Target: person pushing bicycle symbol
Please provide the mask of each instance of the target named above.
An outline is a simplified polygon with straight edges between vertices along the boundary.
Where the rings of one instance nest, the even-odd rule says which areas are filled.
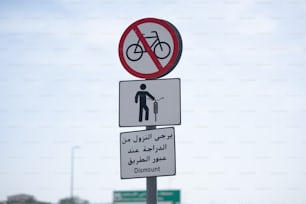
[[[138,98],[139,100],[139,122],[142,122],[143,120],[143,109],[145,112],[145,120],[149,120],[149,112],[150,110],[147,105],[147,98],[152,100],[153,101],[153,112],[155,116],[155,122],[157,121],[158,107],[158,101],[159,101],[165,98],[163,97],[157,99],[150,93],[147,91],[145,91],[146,87],[146,85],[145,84],[141,84],[140,87],[141,91],[138,91],[135,96],[135,103],[138,103]]]
[[[163,41],[160,40],[159,36],[157,31],[152,31],[150,32],[154,35],[146,36],[143,35],[145,39],[151,41],[151,44],[149,44],[150,48],[154,52],[155,56],[159,59],[163,59],[167,58],[170,54],[171,50],[170,46],[167,42]],[[128,46],[128,47],[126,50],[126,54],[127,58],[131,61],[136,61],[140,60],[145,52],[149,52],[141,45],[141,41],[138,39],[137,43],[134,43]]]

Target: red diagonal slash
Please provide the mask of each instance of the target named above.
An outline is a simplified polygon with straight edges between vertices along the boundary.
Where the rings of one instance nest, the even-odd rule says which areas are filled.
[[[145,49],[148,53],[152,60],[156,66],[158,70],[164,69],[162,65],[155,54],[152,50],[150,46],[143,35],[142,34],[140,30],[136,25],[133,29],[139,39],[143,45]]]

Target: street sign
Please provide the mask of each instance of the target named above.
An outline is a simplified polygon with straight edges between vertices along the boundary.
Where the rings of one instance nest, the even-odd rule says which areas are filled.
[[[113,203],[116,204],[146,204],[146,191],[114,191],[113,194]],[[157,196],[158,204],[180,204],[180,190],[160,190],[157,192]]]
[[[182,39],[177,29],[170,23],[164,20],[153,18],[145,18],[137,21],[130,25],[124,32],[119,43],[119,57],[122,64],[129,73],[139,78],[152,79],[158,78],[167,74],[176,66],[181,56],[182,50]]]
[[[119,126],[122,127],[148,126],[165,125],[179,125],[181,122],[181,104],[180,83],[180,79],[175,78],[174,79],[146,80],[120,81],[119,86]]]
[[[120,134],[120,157],[121,179],[136,178],[158,176],[166,176],[175,175],[176,171],[175,156],[175,142],[174,127],[170,128],[165,128],[150,130],[139,131],[129,132],[125,132]]]

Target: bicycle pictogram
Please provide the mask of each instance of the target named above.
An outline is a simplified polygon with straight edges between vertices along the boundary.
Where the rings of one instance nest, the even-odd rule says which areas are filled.
[[[155,55],[158,59],[163,59],[167,58],[170,54],[171,50],[170,46],[167,42],[163,41],[160,40],[157,31],[152,31],[150,32],[154,34],[150,36],[144,36],[145,39],[153,39],[153,41],[150,46],[150,50],[151,48]],[[140,40],[138,39],[137,43],[134,43],[128,46],[128,47],[126,50],[126,55],[128,59],[132,61],[136,61],[140,60],[145,52],[147,52],[147,50],[140,44]]]

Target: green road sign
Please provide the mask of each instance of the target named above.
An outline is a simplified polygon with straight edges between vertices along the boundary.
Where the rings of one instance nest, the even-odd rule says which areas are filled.
[[[113,203],[116,204],[141,204],[146,203],[146,191],[114,191],[113,194]],[[157,194],[158,194],[158,199],[157,197],[158,204],[179,204],[180,202],[180,190],[159,190]]]

